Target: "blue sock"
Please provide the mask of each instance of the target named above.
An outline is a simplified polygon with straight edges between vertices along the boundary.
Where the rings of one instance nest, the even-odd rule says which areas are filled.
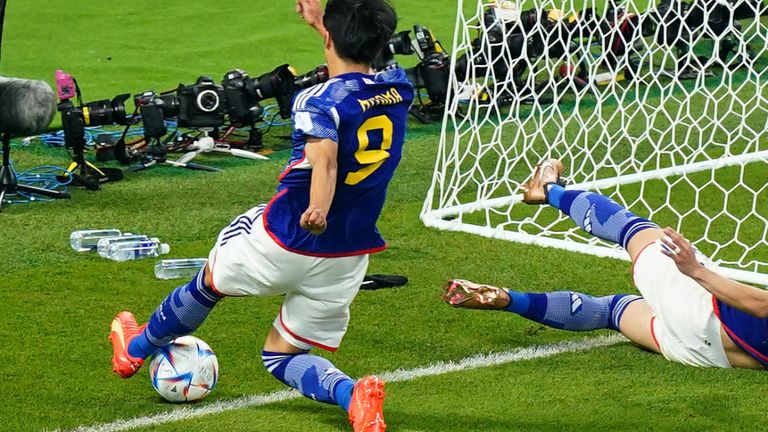
[[[190,334],[200,326],[214,306],[222,298],[204,283],[204,270],[201,270],[192,281],[175,289],[168,296],[158,307],[152,315],[147,326],[143,332],[132,340],[128,348],[128,352],[131,356],[144,359],[152,355],[157,349],[166,345],[175,338]]]
[[[658,228],[658,225],[627,210],[612,200],[602,195],[596,193],[577,190],[567,190],[558,184],[549,184],[547,196],[549,204],[570,216],[573,221],[587,232],[602,239],[617,243],[626,249],[630,239],[641,230],[652,228]]]
[[[262,351],[262,359],[265,366],[270,373],[283,383],[298,390],[303,395],[311,399],[326,403],[338,405],[348,412],[355,382],[348,376],[339,370],[329,361],[321,357],[305,353],[301,354],[289,354],[266,351]]]
[[[636,300],[643,299],[639,295],[621,294],[602,297],[593,297],[582,293],[562,291],[547,293],[521,293],[509,290],[511,301],[505,310],[515,313],[534,321],[554,328],[575,331],[585,331],[599,329],[609,329],[618,331],[621,318],[628,305]]]

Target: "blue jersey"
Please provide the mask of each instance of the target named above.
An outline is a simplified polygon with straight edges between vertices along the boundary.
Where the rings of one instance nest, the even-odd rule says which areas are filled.
[[[283,248],[300,254],[324,257],[338,257],[365,254],[383,250],[387,247],[375,226],[384,204],[388,184],[401,158],[408,113],[414,94],[413,88],[402,69],[393,69],[374,75],[349,73],[337,76],[326,82],[301,91],[294,97],[292,113],[293,127],[293,151],[288,165],[279,178],[279,185],[265,212],[264,221],[267,232]],[[311,166],[304,153],[305,140],[312,137],[331,140],[338,143],[338,173],[334,198],[327,216],[327,229],[322,235],[313,235],[300,227],[300,217],[309,205]]]
[[[768,366],[768,318],[758,318],[724,303],[713,296],[714,309],[715,313],[720,320],[726,332],[733,341],[737,345],[763,364],[764,366]]]

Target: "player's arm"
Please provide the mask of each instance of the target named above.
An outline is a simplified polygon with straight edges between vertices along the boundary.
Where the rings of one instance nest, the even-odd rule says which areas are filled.
[[[323,16],[324,14],[321,5],[320,0],[297,0],[296,7],[296,11],[309,25],[315,29],[325,38],[326,30],[323,23]]]
[[[679,270],[696,281],[703,287],[724,303],[741,310],[753,316],[760,318],[768,318],[768,291],[734,281],[723,276],[701,265],[696,258],[693,248],[688,240],[671,228],[665,228],[664,232],[668,238],[661,239],[670,249],[662,249],[663,253],[673,259]]]
[[[310,198],[308,207],[301,217],[300,222],[301,227],[316,235],[322,234],[327,226],[326,217],[331,206],[335,192],[337,176],[337,161],[338,145],[335,141],[328,139],[308,138],[304,150],[306,156],[312,167],[312,174],[310,188]]]

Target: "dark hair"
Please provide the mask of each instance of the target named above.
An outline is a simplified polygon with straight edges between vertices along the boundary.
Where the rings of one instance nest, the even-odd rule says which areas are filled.
[[[338,55],[346,60],[361,64],[371,64],[378,54],[384,47],[395,31],[397,22],[397,15],[388,0],[329,0],[326,6],[323,19],[323,23],[330,36]]]

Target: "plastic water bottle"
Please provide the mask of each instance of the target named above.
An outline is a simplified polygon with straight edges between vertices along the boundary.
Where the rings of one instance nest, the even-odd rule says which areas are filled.
[[[194,258],[192,259],[171,259],[159,261],[155,266],[154,270],[156,278],[165,280],[172,279],[180,279],[182,278],[189,279],[195,276],[208,260],[204,258]]]
[[[95,249],[99,240],[103,238],[118,237],[122,235],[121,231],[117,229],[105,229],[103,230],[81,230],[70,233],[70,245],[75,251],[82,252],[90,251]]]
[[[107,254],[108,246],[113,243],[130,241],[141,240],[147,240],[150,238],[145,235],[133,234],[129,233],[125,233],[121,236],[104,238],[98,240],[96,249],[98,253],[101,257],[107,258]],[[154,238],[153,240],[158,240],[159,239]]]
[[[140,259],[147,257],[156,257],[162,254],[167,254],[170,250],[169,244],[161,243],[156,239],[147,239],[145,240],[136,240],[121,242],[114,242],[107,247],[106,258],[116,261],[126,261]]]

